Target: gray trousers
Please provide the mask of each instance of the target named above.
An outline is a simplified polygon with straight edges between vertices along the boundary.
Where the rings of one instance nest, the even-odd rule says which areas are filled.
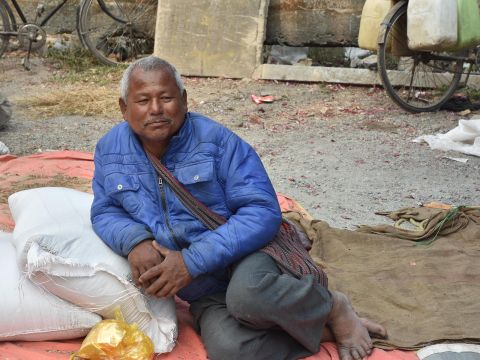
[[[331,295],[328,290],[319,285],[312,276],[305,276],[299,279],[281,272],[272,258],[261,252],[256,252],[241,260],[234,268],[227,292],[204,296],[191,304],[190,311],[194,317],[195,325],[203,340],[209,359],[218,360],[250,359],[255,360],[266,359],[270,360],[297,359],[311,355],[319,351],[321,335],[332,307]]]

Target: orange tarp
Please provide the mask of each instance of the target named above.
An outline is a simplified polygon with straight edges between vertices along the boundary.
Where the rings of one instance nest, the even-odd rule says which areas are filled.
[[[59,175],[75,178],[90,179],[93,174],[93,157],[91,153],[72,151],[56,151],[21,157],[17,157],[10,155],[0,156],[0,185],[2,194],[13,192],[13,184],[17,184],[28,177],[37,176],[48,186],[48,181],[45,182],[45,178],[52,178]],[[71,353],[80,348],[81,339],[76,340],[52,342],[0,342],[0,359],[19,360],[60,360],[69,359]],[[168,354],[157,355],[154,359],[163,360],[207,360],[206,353],[200,338],[197,333],[193,330],[191,317],[188,310],[188,304],[177,299],[177,313],[179,324],[179,335],[176,346],[172,352]],[[368,358],[368,360],[419,360],[414,352],[394,351],[385,351],[376,348]],[[339,360],[335,345],[331,343],[323,343],[319,353],[307,358],[311,360]],[[13,230],[14,224],[9,212],[7,203],[0,201],[0,228],[9,231]],[[282,210],[291,210],[295,209],[305,211],[294,200],[282,195],[278,195]]]

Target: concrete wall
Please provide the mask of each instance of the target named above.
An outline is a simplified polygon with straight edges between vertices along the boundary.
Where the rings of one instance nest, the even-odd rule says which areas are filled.
[[[271,0],[268,8],[266,44],[282,44],[294,46],[311,45],[349,45],[357,41],[359,21],[361,13],[365,0]],[[75,31],[76,15],[76,7],[79,2],[70,0],[65,5],[50,21],[47,32],[51,34]],[[25,0],[19,0],[28,17],[34,16],[37,1]],[[48,10],[57,2],[49,0],[42,0]],[[197,9],[199,0],[192,0],[190,9]]]
[[[356,45],[361,14],[365,0],[269,0],[268,12],[265,44],[281,44],[293,46],[321,46],[330,45],[345,46]],[[75,9],[80,1],[70,0],[50,22],[49,33],[70,32],[75,31]],[[18,0],[29,14],[33,14],[36,7],[37,1],[27,0]],[[57,0],[42,0],[48,9]],[[195,4],[199,0],[193,0],[191,9],[195,8]]]
[[[267,23],[266,44],[283,44],[293,46],[349,45],[356,44],[361,14],[365,0],[270,0]]]

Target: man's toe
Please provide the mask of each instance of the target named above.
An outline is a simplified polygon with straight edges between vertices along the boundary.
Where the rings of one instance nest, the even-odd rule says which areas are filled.
[[[353,348],[350,352],[351,352],[353,359],[357,360],[361,360],[366,356],[362,356],[360,352],[360,349]]]
[[[368,355],[366,349],[365,349],[362,347],[358,347],[357,350],[358,353],[361,357],[361,359],[365,358]]]
[[[343,347],[339,347],[338,351],[341,360],[354,360],[354,359],[350,351],[350,349]]]
[[[382,338],[387,338],[387,333],[385,328],[379,324],[373,324],[372,326],[372,330],[370,330],[371,333],[379,336]]]
[[[362,322],[363,324],[367,329],[370,334],[375,335],[378,337],[386,338],[387,334],[385,328],[381,325],[370,320],[366,318],[362,318]]]

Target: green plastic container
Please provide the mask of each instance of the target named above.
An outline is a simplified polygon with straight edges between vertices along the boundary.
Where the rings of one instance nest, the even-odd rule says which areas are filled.
[[[457,0],[458,12],[458,41],[455,49],[460,49],[480,44],[480,15],[479,6],[477,0]]]

